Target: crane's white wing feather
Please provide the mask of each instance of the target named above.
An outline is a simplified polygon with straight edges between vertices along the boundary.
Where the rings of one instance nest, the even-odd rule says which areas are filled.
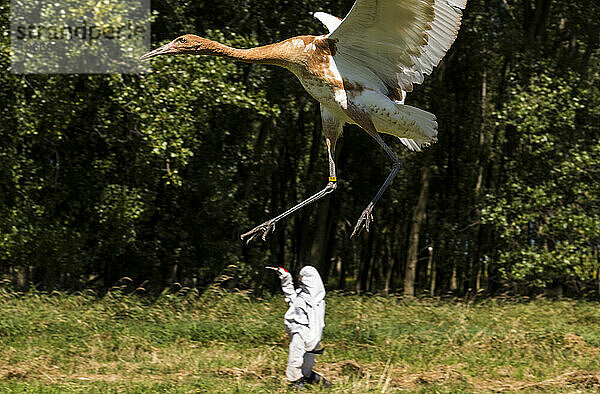
[[[422,83],[425,75],[430,74],[443,57],[454,41],[460,27],[462,12],[468,0],[356,0],[354,6],[346,17],[328,37],[335,40],[338,53],[349,61],[369,69],[379,77],[390,90],[400,89],[411,92],[413,83]]]
[[[329,32],[333,32],[334,31],[338,28],[342,21],[343,20],[339,18],[330,14],[323,12],[316,12],[312,15],[319,20],[325,25]]]

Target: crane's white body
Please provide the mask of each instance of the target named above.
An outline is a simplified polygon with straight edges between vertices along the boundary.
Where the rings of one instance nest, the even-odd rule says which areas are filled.
[[[329,34],[316,38],[320,40],[330,39],[335,43],[336,51],[322,60],[325,67],[295,72],[305,88],[322,105],[323,113],[336,118],[342,123],[358,124],[365,129],[366,125],[349,114],[349,110],[358,111],[369,118],[377,132],[394,135],[411,150],[419,150],[423,147],[437,141],[437,123],[434,114],[404,104],[407,92],[412,91],[413,83],[422,83],[425,75],[430,73],[443,57],[453,42],[459,29],[463,9],[466,5],[466,0],[357,0],[349,14],[343,20],[323,12],[313,14],[329,29]],[[304,51],[316,51],[319,46],[312,43],[305,46]],[[323,85],[323,76],[330,82]]]
[[[363,67],[358,67],[348,61],[341,55],[335,55],[327,54],[322,60],[321,67],[306,68],[302,67],[291,68],[309,94],[321,103],[323,116],[336,119],[339,124],[339,134],[344,123],[356,124],[364,128],[370,127],[356,118],[370,119],[375,130],[366,130],[395,136],[411,150],[420,150],[422,146],[426,146],[437,141],[437,124],[435,116],[431,113],[403,104],[407,92],[401,89],[400,100],[392,100],[387,94],[387,89],[375,74]],[[304,51],[311,52],[317,52],[320,46],[313,43],[305,44],[302,40],[292,41],[291,45],[304,46]],[[325,40],[327,36],[318,36],[315,40]],[[323,83],[324,78],[328,83]]]

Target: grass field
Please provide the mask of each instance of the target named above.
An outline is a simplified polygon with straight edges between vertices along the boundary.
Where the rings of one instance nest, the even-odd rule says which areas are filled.
[[[89,294],[70,295],[29,293],[20,295],[0,291],[0,393],[33,393],[92,392],[98,393],[286,392],[285,371],[287,356],[287,341],[282,321],[286,306],[281,296],[256,300],[241,294],[225,294],[215,291],[199,296],[194,293],[166,294],[151,302],[143,297],[113,292],[102,298]],[[334,389],[309,389],[314,392],[432,392],[445,393],[470,392],[600,392],[600,311],[598,303],[571,301],[542,301],[524,302],[491,300],[475,303],[427,300],[404,301],[398,298],[364,297],[328,294],[325,336],[326,353],[318,358],[315,369],[335,383]]]

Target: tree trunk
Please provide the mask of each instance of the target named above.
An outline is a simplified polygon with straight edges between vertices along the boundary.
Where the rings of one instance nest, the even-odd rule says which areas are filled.
[[[356,282],[356,290],[359,295],[362,292],[368,291],[369,276],[370,266],[372,262],[372,252],[374,240],[373,232],[369,232],[367,238],[367,244],[363,247],[360,250],[359,270]]]
[[[396,261],[393,256],[393,252],[392,243],[390,237],[385,237],[386,256],[386,260],[385,262],[387,266],[387,270],[384,274],[385,276],[384,293],[387,297],[391,289],[391,284]]]
[[[437,269],[435,260],[431,259],[432,261],[431,273],[430,280],[430,289],[429,287],[430,294],[433,298],[435,296],[437,273]]]
[[[456,260],[453,260],[452,265],[452,272],[450,282],[450,290],[451,292],[456,294],[458,290],[458,282],[457,265]]]
[[[482,70],[481,99],[480,109],[481,117],[479,131],[479,153],[477,161],[478,174],[474,192],[476,211],[476,219],[478,223],[475,230],[477,235],[477,243],[476,252],[473,261],[474,267],[473,271],[474,277],[471,285],[475,294],[479,291],[481,283],[480,282],[482,266],[482,261],[485,238],[485,231],[484,227],[481,223],[482,219],[480,205],[482,196],[485,167],[488,160],[487,156],[486,141],[486,126],[488,109],[487,90],[488,79],[486,59],[487,55],[486,44],[484,39],[482,52],[483,52]]]
[[[433,259],[433,242],[432,245],[428,247],[428,251],[429,255],[428,259],[427,270],[426,280],[429,280],[429,291],[431,296],[434,296],[435,286],[435,269],[436,269],[434,260]]]
[[[346,274],[346,270],[345,259],[339,256],[337,258],[337,266],[338,276],[339,274],[337,288],[339,290],[345,291]]]
[[[422,171],[421,190],[413,214],[410,233],[407,259],[404,283],[404,288],[403,295],[406,297],[414,297],[415,293],[415,282],[417,267],[420,235],[422,225],[426,215],[426,207],[428,194],[430,171],[429,166],[425,165]]]

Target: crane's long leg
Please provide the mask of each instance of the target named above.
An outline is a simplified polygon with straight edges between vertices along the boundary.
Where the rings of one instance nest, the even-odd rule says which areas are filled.
[[[241,239],[248,243],[250,242],[262,233],[262,238],[264,242],[268,234],[275,230],[275,224],[280,220],[290,215],[300,209],[320,199],[337,189],[337,183],[334,153],[335,143],[328,138],[326,138],[329,163],[329,181],[325,187],[325,188],[298,204],[277,216],[265,222],[246,233],[241,235]]]
[[[373,220],[372,211],[375,205],[392,182],[398,173],[402,166],[401,161],[388,145],[384,141],[378,133],[372,136],[384,150],[393,162],[392,169],[386,180],[370,203],[369,203],[358,220],[356,225],[350,238],[353,238],[360,230],[364,226],[368,233],[370,229],[370,224]]]

